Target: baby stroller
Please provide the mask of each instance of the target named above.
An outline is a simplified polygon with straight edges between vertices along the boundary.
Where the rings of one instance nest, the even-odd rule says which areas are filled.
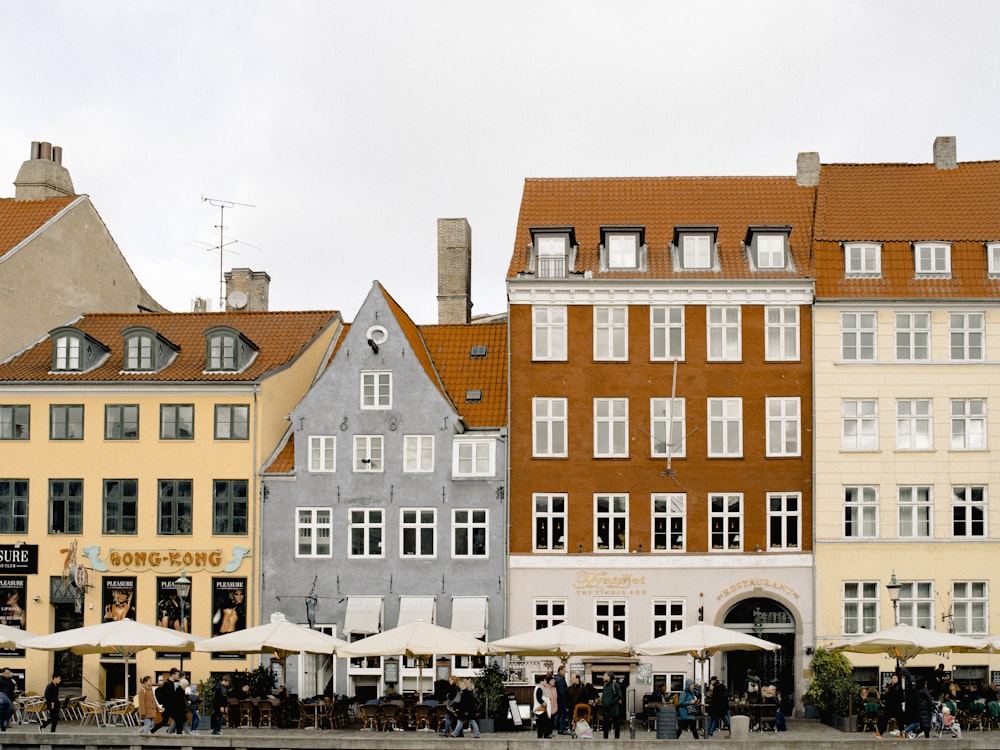
[[[931,722],[932,737],[939,738],[943,736],[949,736],[955,738],[961,738],[962,734],[960,725],[956,717],[951,714],[950,709],[947,705],[941,702],[935,702]]]

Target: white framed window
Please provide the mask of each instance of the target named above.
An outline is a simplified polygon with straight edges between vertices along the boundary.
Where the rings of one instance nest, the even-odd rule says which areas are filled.
[[[567,311],[566,306],[534,305],[532,309],[532,340],[533,344],[532,357],[533,361],[566,361],[568,352],[567,343],[568,330]]]
[[[570,239],[568,234],[562,233],[552,233],[550,234],[537,234],[533,237],[537,264],[536,273],[537,278],[566,278]]]
[[[563,398],[536,398],[532,398],[533,416],[533,457],[567,457],[567,400]]]
[[[154,365],[153,335],[137,332],[125,338],[124,345],[125,350],[124,369],[130,371],[153,371]]]
[[[489,511],[485,509],[452,509],[452,558],[485,558],[489,557],[488,541],[489,537]]]
[[[987,506],[986,487],[978,485],[961,485],[952,487],[952,537],[957,538],[985,538],[987,531]]]
[[[353,440],[354,444],[354,473],[380,473],[384,471],[384,446],[383,435],[355,435]]]
[[[684,333],[684,308],[680,306],[665,307],[661,306],[650,307],[650,346],[651,360],[658,361],[683,360],[685,340]]]
[[[621,641],[627,641],[627,624],[628,616],[627,599],[595,599],[594,604],[595,629],[598,633],[609,636]]]
[[[844,538],[878,538],[878,489],[874,486],[846,486],[844,490]]]
[[[714,306],[707,308],[707,329],[708,345],[707,360],[712,361],[739,361],[741,357],[741,308],[737,306],[730,306],[722,307]]]
[[[453,444],[454,448],[453,465],[453,476],[457,478],[486,477],[492,477],[496,474],[495,462],[496,442],[491,439],[455,439]]]
[[[900,312],[895,314],[896,357],[897,361],[930,361],[930,314],[925,312]]]
[[[392,372],[361,372],[361,401],[360,408],[368,410],[384,410],[392,408]]]
[[[80,336],[72,334],[62,334],[55,339],[53,369],[57,371],[72,371],[80,369]]]
[[[606,232],[605,237],[609,269],[634,269],[639,267],[639,234],[634,232]]]
[[[899,538],[930,538],[932,534],[932,488],[928,486],[916,486],[906,485],[897,487],[898,533]]]
[[[857,635],[874,632],[878,629],[879,621],[879,583],[875,581],[845,581],[843,585],[843,633],[847,635]]]
[[[624,306],[595,306],[593,310],[594,326],[593,360],[598,361],[626,361],[628,357],[627,347],[628,339],[628,308]]]
[[[686,406],[685,399],[650,398],[650,408],[651,432],[650,436],[652,457],[686,457]]]
[[[712,268],[712,256],[713,234],[682,234],[680,238],[681,252],[681,261],[683,268],[689,270],[708,269]]]
[[[845,276],[881,276],[881,245],[869,243],[850,243],[844,245],[845,267]]]
[[[896,401],[896,450],[929,450],[933,448],[932,409],[932,403],[930,399],[901,399]]]
[[[799,359],[799,340],[800,336],[799,309],[794,306],[768,306],[764,308],[765,318],[765,360],[770,361],[795,361]]]
[[[399,532],[400,556],[404,558],[436,558],[436,546],[437,526],[436,509],[430,508],[400,508],[400,528]]]
[[[534,615],[534,628],[538,630],[558,625],[566,621],[566,607],[567,603],[565,599],[553,598],[544,598],[542,599],[535,599],[533,603]]]
[[[767,496],[768,508],[768,535],[767,544],[769,550],[801,550],[801,494],[792,492],[786,493],[769,492]]]
[[[757,269],[784,269],[786,265],[786,237],[782,234],[767,234],[755,233],[753,239],[755,247],[755,264]]]
[[[953,399],[951,403],[951,450],[986,450],[987,425],[986,404],[985,399]]]
[[[628,398],[594,398],[593,402],[594,416],[594,457],[628,457]]]
[[[842,360],[847,361],[859,361],[872,362],[876,361],[877,327],[877,315],[873,312],[858,312],[856,313],[842,313],[841,318]]]
[[[594,551],[599,552],[623,552],[628,551],[628,494],[594,494]]]
[[[742,494],[737,493],[709,494],[709,538],[711,551],[742,551],[743,547],[742,526],[743,498]]]
[[[742,457],[742,398],[708,398],[709,435],[709,457]]]
[[[654,552],[684,552],[686,548],[686,495],[682,493],[653,493],[651,497],[651,509],[652,543]]]
[[[801,410],[799,397],[768,397],[766,401],[767,424],[766,453],[768,457],[791,456],[801,456]]]
[[[310,435],[308,439],[309,448],[308,471],[312,473],[327,472],[336,472],[336,436]]]
[[[296,532],[297,544],[295,558],[332,558],[332,508],[296,508]]]
[[[434,463],[434,435],[404,435],[404,454],[403,471],[407,473],[427,473],[433,471]]]
[[[1000,243],[986,243],[986,250],[988,265],[988,273],[991,277],[996,276],[1000,276]]]
[[[915,268],[916,275],[941,276],[951,276],[950,256],[951,245],[944,243],[916,243],[914,246]]]
[[[563,494],[534,494],[533,499],[533,522],[534,536],[533,549],[537,552],[565,551],[565,531],[567,515],[567,496]]]
[[[385,531],[385,521],[384,510],[380,508],[351,508],[349,512],[348,534],[349,538],[349,557],[355,558],[362,557],[369,557],[380,558],[384,557],[383,542]]]
[[[684,599],[654,599],[651,604],[652,612],[652,632],[654,638],[682,629],[685,623],[685,615],[686,603]]]
[[[966,635],[985,635],[988,631],[989,616],[988,609],[989,598],[987,581],[981,580],[952,581],[952,600],[954,631],[959,634]]]
[[[930,630],[935,630],[934,615],[934,596],[933,583],[929,581],[901,581],[897,606],[899,624],[905,624]]]
[[[878,416],[877,399],[847,399],[842,402],[842,450],[849,451],[868,451],[877,450],[879,442],[878,429]]]
[[[981,362],[985,360],[985,315],[979,311],[968,313],[949,313],[949,328],[950,356],[952,361],[963,362]]]

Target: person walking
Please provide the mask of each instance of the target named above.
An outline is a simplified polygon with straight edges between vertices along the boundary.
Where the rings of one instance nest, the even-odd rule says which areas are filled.
[[[463,728],[467,724],[472,728],[475,738],[480,738],[480,730],[476,718],[478,713],[479,705],[471,684],[468,680],[462,680],[459,702],[457,708],[457,723],[451,737],[463,737]]]
[[[192,683],[185,686],[185,695],[187,703],[187,710],[191,717],[190,726],[190,733],[193,734],[197,732],[201,719],[200,715],[201,701],[201,695],[199,691],[199,687],[197,683]],[[182,680],[180,684],[185,685],[188,680]]]
[[[554,717],[554,730],[561,735],[565,735],[569,734],[567,727],[569,722],[568,689],[565,666],[560,665],[555,676],[554,684],[557,698],[557,708]]]
[[[905,727],[904,718],[904,702],[905,696],[898,674],[893,674],[882,697],[882,705],[883,709],[879,719],[878,736],[885,735],[890,721],[895,723],[895,734],[900,735]]]
[[[452,727],[452,718],[457,712],[457,708],[460,698],[460,689],[458,679],[455,675],[451,675],[447,682],[447,687],[442,690],[445,696],[444,702],[446,707],[445,715],[444,728],[440,735],[446,737],[450,734]]]
[[[50,732],[55,733],[59,719],[60,709],[59,686],[61,682],[61,677],[58,673],[54,673],[51,681],[46,687],[44,691],[44,700],[48,714],[47,718],[39,724],[39,732],[44,731],[46,726],[51,726]]]
[[[604,739],[608,739],[610,730],[613,726],[615,739],[620,739],[620,721],[624,699],[621,688],[615,679],[614,673],[609,671],[604,673],[604,686],[601,698],[601,720]]]
[[[157,714],[157,702],[153,692],[152,680],[152,676],[147,675],[142,678],[140,685],[138,694],[139,702],[139,716],[144,723],[138,733],[141,734],[150,734]]]
[[[230,683],[230,679],[228,675],[224,675],[215,686],[212,699],[212,707],[211,726],[213,735],[219,735],[221,731],[228,707],[228,688]]]
[[[730,713],[728,688],[714,676],[710,680],[711,690],[708,708],[711,721],[708,730],[707,737],[711,737],[717,729],[724,725],[730,730]]]
[[[176,683],[179,673],[178,668],[172,668],[163,683],[154,690],[154,695],[161,712],[161,719],[150,730],[151,734],[168,725],[173,718],[176,722],[176,693],[178,692]]]
[[[697,727],[697,715],[698,691],[693,679],[688,679],[685,683],[684,690],[680,693],[678,701],[678,721],[677,738],[679,739],[685,729],[690,729],[694,739],[699,739]]]
[[[14,703],[16,695],[16,685],[9,667],[5,667],[0,674],[0,731],[6,732],[9,722],[14,713]]]

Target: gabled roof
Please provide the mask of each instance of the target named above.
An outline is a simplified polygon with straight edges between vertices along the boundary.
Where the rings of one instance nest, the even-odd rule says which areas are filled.
[[[531,227],[572,226],[580,248],[575,271],[590,271],[596,279],[662,279],[811,278],[809,245],[812,235],[812,213],[815,188],[798,186],[794,177],[647,177],[643,178],[532,178],[525,181],[512,259],[506,278],[512,279],[529,270],[528,244],[532,242]],[[674,272],[669,252],[675,226],[718,225],[717,241],[720,245],[721,272]],[[648,271],[599,271],[599,250],[602,225],[644,226],[648,255]],[[791,225],[789,238],[795,271],[752,271],[739,247],[751,225]]]
[[[0,259],[73,202],[79,199],[78,195],[34,201],[17,200],[10,198],[0,199]]]
[[[337,311],[288,311],[284,312],[266,312],[93,314],[84,316],[70,324],[109,348],[109,356],[101,365],[85,373],[51,372],[52,346],[48,336],[27,350],[0,364],[0,382],[195,382],[251,382],[290,362],[320,333],[340,317]],[[147,326],[179,347],[176,359],[168,366],[157,372],[123,372],[123,332],[134,326]],[[206,372],[206,330],[220,325],[230,327],[238,331],[258,347],[257,356],[244,371],[236,372]]]

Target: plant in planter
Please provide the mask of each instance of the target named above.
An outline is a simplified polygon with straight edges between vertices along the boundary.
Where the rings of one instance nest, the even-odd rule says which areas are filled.
[[[508,677],[507,671],[496,659],[488,662],[479,671],[475,678],[475,692],[484,712],[483,717],[479,722],[481,732],[492,732],[495,719],[503,714],[503,708],[505,704],[505,683]]]
[[[854,697],[858,695],[859,687],[851,677],[853,668],[849,660],[842,653],[829,651],[823,648],[817,648],[811,664],[812,681],[803,698],[805,704],[814,706],[820,710],[821,716],[828,723],[832,722],[832,715],[849,718],[853,713]]]

